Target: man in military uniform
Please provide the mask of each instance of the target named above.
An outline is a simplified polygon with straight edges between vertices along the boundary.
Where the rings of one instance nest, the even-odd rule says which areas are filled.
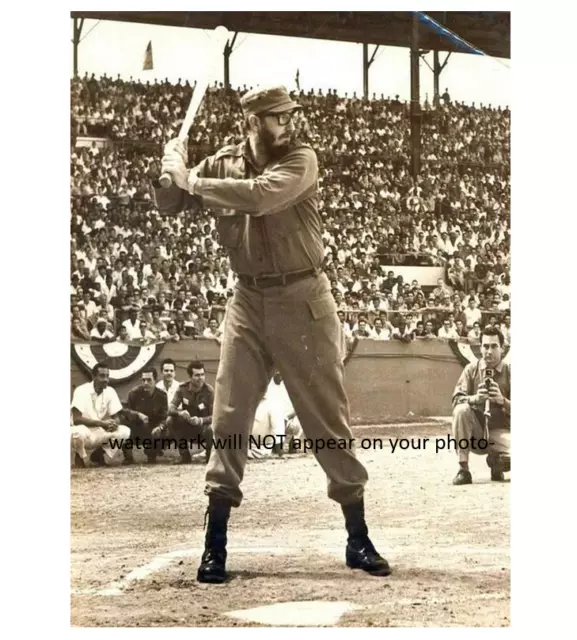
[[[170,436],[178,441],[189,440],[195,440],[199,445],[203,442],[206,452],[205,460],[208,464],[211,452],[213,436],[211,427],[214,401],[214,389],[205,382],[205,371],[204,364],[198,360],[190,363],[187,369],[189,381],[180,384],[169,406],[167,425]],[[181,462],[185,464],[192,463],[189,447],[183,447],[181,442],[178,449],[181,457]]]
[[[239,279],[226,311],[220,361],[216,379],[213,424],[215,439],[239,435],[242,446],[215,449],[207,469],[205,493],[209,496],[208,521],[204,552],[197,577],[200,582],[223,582],[225,578],[227,527],[231,506],[238,507],[242,499],[241,484],[247,457],[248,438],[258,405],[265,392],[275,368],[279,370],[307,438],[323,440],[342,439],[351,444],[344,449],[318,449],[315,456],[328,477],[328,496],[342,505],[347,533],[346,564],[379,576],[390,573],[389,565],[378,553],[369,538],[364,512],[364,488],[369,475],[354,451],[341,350],[341,326],[327,276],[320,270],[324,256],[322,219],[318,209],[318,163],[312,147],[296,142],[294,117],[299,107],[283,86],[250,91],[240,99],[248,137],[242,144],[224,147],[189,171],[186,166],[187,158],[186,145],[177,139],[167,143],[161,171],[170,173],[174,184],[168,189],[155,188],[156,201],[162,214],[176,214],[187,208],[206,207],[216,212],[221,245],[228,250],[231,267]]]

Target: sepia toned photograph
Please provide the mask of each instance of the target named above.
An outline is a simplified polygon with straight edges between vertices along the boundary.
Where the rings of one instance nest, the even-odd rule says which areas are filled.
[[[511,340],[510,13],[486,11],[72,12],[70,16],[70,613],[71,627],[366,628],[510,627]]]

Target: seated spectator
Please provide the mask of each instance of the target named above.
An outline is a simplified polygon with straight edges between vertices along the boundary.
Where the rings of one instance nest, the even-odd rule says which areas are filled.
[[[504,339],[504,346],[508,348],[511,344],[510,315],[505,315],[502,320],[498,327]]]
[[[118,448],[112,448],[111,440],[127,439],[130,435],[130,429],[121,423],[122,417],[122,405],[115,390],[108,386],[109,380],[109,367],[104,363],[97,363],[92,370],[92,381],[78,386],[74,391],[71,407],[72,414],[71,437],[71,449],[76,467],[85,467],[88,460],[88,451],[90,451],[90,461],[97,466],[106,466],[106,459],[112,461],[118,452]]]
[[[482,312],[477,307],[477,301],[472,296],[468,301],[467,307],[463,310],[463,317],[465,328],[469,330],[473,328],[474,324],[477,322],[481,322],[482,318]]]
[[[463,321],[461,319],[457,319],[455,322],[455,330],[459,338],[460,339],[467,338],[468,334],[468,332],[464,325]]]
[[[106,294],[101,294],[98,299],[99,303],[93,316],[92,315],[93,320],[92,321],[94,327],[97,318],[104,316],[109,324],[112,325],[114,322],[114,308],[108,302]]]
[[[151,315],[150,330],[154,335],[156,340],[163,340],[168,339],[167,325],[161,320],[160,315],[160,311],[158,308],[154,308]]]
[[[126,326],[121,326],[118,331],[116,339],[116,341],[122,343],[126,343],[130,342],[127,329]]]
[[[82,307],[85,321],[88,323],[90,318],[96,315],[97,307],[91,297],[91,292],[84,292],[82,299]]]
[[[409,343],[413,338],[413,334],[403,317],[398,322],[397,327],[393,329],[392,336],[393,339]]]
[[[155,335],[148,327],[148,322],[141,320],[139,324],[139,336],[138,341],[142,344],[149,344],[153,342],[157,341],[157,337]]]
[[[217,318],[212,318],[209,320],[209,324],[202,334],[205,339],[212,339],[216,341],[220,345],[222,342],[222,333],[218,326]]]
[[[388,322],[386,327],[381,317],[375,319],[374,323],[372,339],[377,340],[386,341],[391,340],[393,332],[392,324],[391,326]]]
[[[74,342],[83,341],[87,342],[90,341],[90,334],[86,331],[85,326],[82,322],[81,318],[77,317],[73,317],[71,321],[71,341]]]
[[[76,324],[79,328],[81,332],[85,333],[89,332],[85,314],[78,303],[71,306],[71,322],[78,320]]]
[[[131,305],[128,310],[128,318],[122,322],[122,326],[126,328],[129,341],[130,340],[140,340],[142,336],[140,328],[140,322],[138,318],[138,309]]]
[[[424,334],[421,337],[428,340],[433,339],[437,339],[437,337],[434,331],[434,325],[432,321],[428,320],[425,324]]]
[[[467,336],[468,340],[471,345],[481,345],[481,337],[482,333],[481,328],[479,322],[475,322],[472,329],[468,332]]]
[[[345,311],[339,310],[337,314],[341,323],[342,328],[344,336],[347,340],[351,340],[353,338],[352,331],[350,324],[347,320]]]
[[[437,279],[437,286],[433,290],[433,296],[436,298],[443,298],[448,295],[450,296],[451,291],[447,286],[442,278]]]
[[[176,323],[173,321],[169,321],[167,328],[167,334],[164,339],[170,342],[177,342],[181,340],[180,336],[177,332]]]
[[[114,341],[115,339],[114,335],[111,331],[107,329],[107,322],[105,318],[101,317],[96,320],[96,326],[91,330],[90,335],[91,340],[104,343]]]
[[[443,325],[439,329],[437,333],[437,338],[445,340],[459,340],[459,335],[454,327],[451,326],[451,322],[448,318],[443,321]]]
[[[425,331],[424,324],[422,321],[418,321],[415,328],[412,333],[414,339],[422,338],[426,335]]]
[[[358,327],[353,330],[352,333],[353,338],[362,339],[368,339],[373,338],[373,332],[370,326],[364,318],[360,318],[358,323]]]

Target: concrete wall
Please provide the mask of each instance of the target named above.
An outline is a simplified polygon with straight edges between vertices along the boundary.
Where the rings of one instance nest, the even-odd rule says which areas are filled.
[[[390,417],[417,416],[448,416],[451,412],[451,397],[454,387],[463,367],[448,344],[434,341],[405,344],[396,341],[384,342],[360,340],[346,365],[346,384],[350,402],[352,420],[355,424],[378,422]],[[205,363],[208,384],[213,385],[218,367],[219,349],[215,342],[200,340],[196,341],[191,340],[175,344],[171,343],[165,345],[155,363],[159,367],[161,358],[172,358],[176,363],[178,381],[187,380],[186,367],[191,360],[200,359]],[[71,360],[71,388],[90,380],[75,361]],[[133,381],[115,386],[122,400],[126,398],[128,392],[137,382]]]

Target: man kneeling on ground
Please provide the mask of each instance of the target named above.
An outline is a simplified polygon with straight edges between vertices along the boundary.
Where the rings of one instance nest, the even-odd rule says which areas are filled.
[[[123,464],[134,464],[133,448],[139,446],[136,438],[149,440],[161,439],[166,427],[168,404],[167,393],[156,386],[157,374],[155,367],[149,365],[141,372],[141,383],[129,392],[124,414],[126,418],[126,423],[131,429],[132,448],[124,446],[123,451],[125,459]],[[155,463],[158,454],[161,449],[161,442],[156,447],[153,441],[141,444],[149,463]]]
[[[463,371],[456,386],[453,396],[453,436],[457,442],[467,440],[469,444],[466,448],[457,447],[460,468],[452,483],[456,485],[471,484],[472,480],[468,462],[469,452],[487,456],[487,463],[491,470],[491,479],[495,481],[504,481],[504,472],[510,471],[510,444],[511,380],[510,365],[503,360],[504,337],[497,328],[489,326],[482,331],[481,342],[482,358],[476,363],[469,363]],[[485,423],[484,409],[490,409],[487,431]],[[485,448],[478,447],[480,439],[486,440]]]
[[[109,380],[109,367],[104,363],[97,363],[92,370],[93,381],[78,386],[74,392],[71,407],[72,416],[71,433],[71,452],[75,460],[75,466],[84,468],[88,459],[87,450],[91,452],[90,459],[96,466],[102,466],[106,464],[105,458],[112,460],[117,452],[110,442],[115,440],[119,442],[130,437],[130,429],[126,426],[120,424],[123,407],[114,388],[108,386]]]
[[[179,386],[169,407],[167,424],[169,435],[177,441],[182,464],[187,464],[192,462],[189,448],[183,446],[185,440],[194,440],[197,445],[203,443],[206,453],[205,460],[207,464],[212,449],[213,433],[211,426],[214,402],[214,389],[205,382],[205,371],[203,362],[195,361],[189,364],[187,371],[190,379]]]

